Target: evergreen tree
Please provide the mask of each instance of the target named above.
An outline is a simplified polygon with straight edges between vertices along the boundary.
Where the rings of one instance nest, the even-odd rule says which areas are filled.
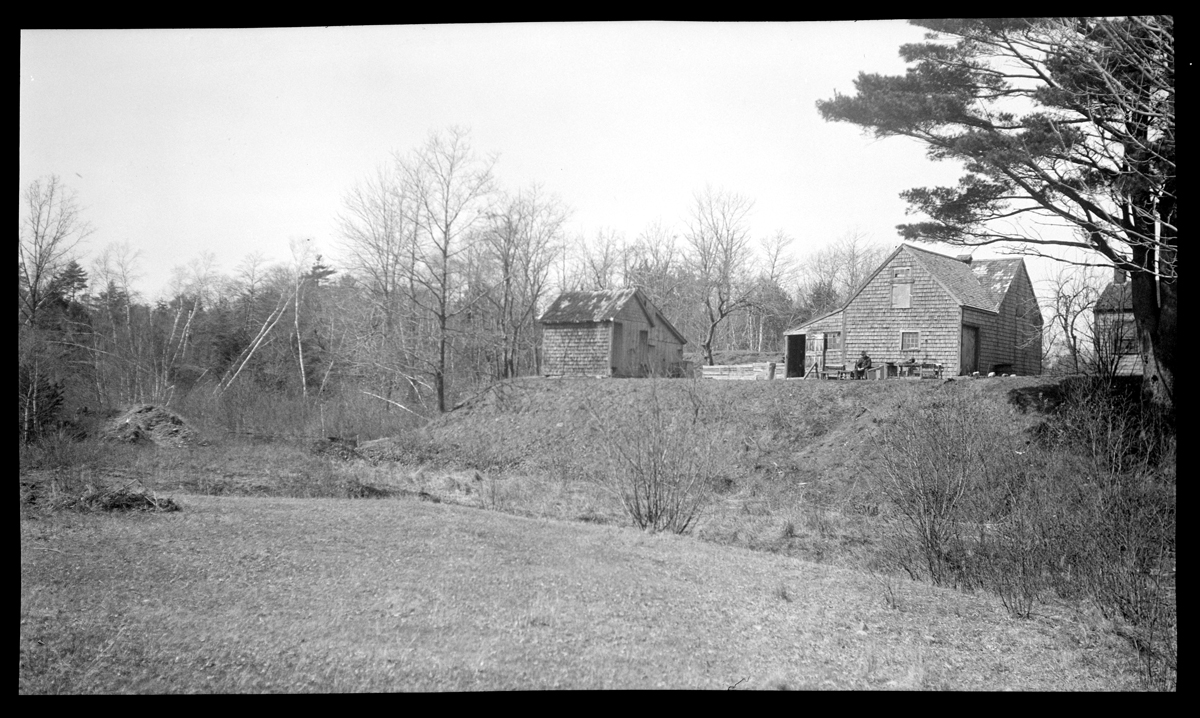
[[[922,43],[903,45],[899,53],[911,66],[903,77],[861,73],[855,82],[857,94],[817,102],[824,119],[854,123],[880,137],[907,136],[926,144],[930,159],[962,161],[966,171],[956,187],[915,188],[902,193],[913,209],[930,219],[897,227],[904,238],[974,246],[999,242],[1021,242],[1025,252],[1039,255],[1048,244],[1096,251],[1110,264],[1129,271],[1147,389],[1158,404],[1174,406],[1177,268],[1174,112],[1174,34],[1171,16],[1149,17],[933,20],[913,22],[932,31]],[[1065,239],[1039,231],[1038,223],[1050,222],[1073,230]]]

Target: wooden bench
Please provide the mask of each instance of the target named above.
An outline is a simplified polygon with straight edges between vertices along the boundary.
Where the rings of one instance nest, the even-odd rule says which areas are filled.
[[[921,366],[919,375],[921,379],[941,379],[942,367],[939,365],[930,365],[926,364]]]
[[[942,365],[931,363],[912,363],[914,364],[901,363],[893,364],[889,363],[886,376],[901,378],[926,379],[941,379],[944,368]]]
[[[846,365],[826,365],[821,373],[823,379],[839,379],[846,378],[851,372],[847,370]]]

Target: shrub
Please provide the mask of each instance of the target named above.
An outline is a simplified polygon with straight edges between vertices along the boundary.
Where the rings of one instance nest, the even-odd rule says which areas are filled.
[[[1087,596],[1138,651],[1148,680],[1154,686],[1174,688],[1177,678],[1177,608],[1175,591],[1176,517],[1175,430],[1172,416],[1142,399],[1135,385],[1116,379],[1087,378],[1064,384],[1063,401],[1042,433],[1048,447],[1060,458],[1055,473],[1060,501],[1051,536],[1057,559],[1050,567],[1058,592]]]
[[[994,431],[999,419],[961,394],[947,393],[930,403],[911,402],[883,432],[875,487],[889,502],[880,556],[904,568],[914,579],[995,593],[1013,616],[1028,617],[1049,592],[1070,600],[1089,599],[1138,650],[1150,684],[1173,688],[1176,680],[1177,634],[1174,567],[1175,553],[1175,444],[1173,423],[1119,382],[1088,380],[1064,382],[1047,419],[1035,433],[1038,442]]]
[[[724,410],[705,398],[694,380],[686,393],[687,406],[669,407],[664,392],[658,391],[658,379],[649,379],[643,399],[605,414],[593,407],[588,407],[600,448],[600,481],[621,503],[635,525],[647,530],[684,533],[692,528],[723,478],[730,472],[733,443],[721,428],[720,413]]]
[[[971,570],[976,550],[974,538],[980,526],[1001,517],[1009,485],[998,495],[985,489],[1013,483],[997,479],[1012,476],[1017,453],[1012,440],[994,434],[996,424],[980,406],[959,393],[947,393],[931,402],[914,399],[902,406],[895,421],[884,427],[876,478],[877,489],[890,502],[893,512],[894,539],[905,545],[894,552],[910,575],[926,577],[937,585],[974,587],[978,580]]]

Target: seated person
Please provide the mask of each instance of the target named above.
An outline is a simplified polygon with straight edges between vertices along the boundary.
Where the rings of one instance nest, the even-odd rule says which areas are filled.
[[[854,370],[854,377],[857,379],[864,379],[866,375],[867,370],[871,368],[871,360],[864,349],[855,363]]]

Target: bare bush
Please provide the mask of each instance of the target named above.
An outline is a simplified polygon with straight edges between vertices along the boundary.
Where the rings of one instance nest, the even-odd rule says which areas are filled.
[[[1089,600],[1140,653],[1148,682],[1161,688],[1176,685],[1177,621],[1175,594],[1175,512],[1174,429],[1168,417],[1139,398],[1135,383],[1130,394],[1118,381],[1064,382],[1056,409],[1036,433],[1038,443],[1015,435],[997,435],[998,419],[962,395],[948,394],[933,402],[909,404],[884,432],[875,486],[890,504],[879,554],[914,578],[969,590],[980,589],[995,593],[1013,616],[1029,617],[1037,604],[1052,595],[1073,601]]]
[[[1051,566],[1057,592],[1087,596],[1138,651],[1148,680],[1153,686],[1174,688],[1177,678],[1177,608],[1175,591],[1176,517],[1175,429],[1171,416],[1140,397],[1138,384],[1110,378],[1090,378],[1063,384],[1063,401],[1041,435],[1060,463],[1053,475],[1058,479],[1058,506],[1050,541],[1059,557]]]
[[[979,581],[972,567],[978,549],[980,528],[1005,516],[1005,494],[1012,492],[1011,480],[1002,481],[1000,477],[1021,476],[1015,439],[994,435],[997,422],[989,420],[985,410],[960,394],[947,394],[932,402],[911,401],[902,407],[897,420],[884,428],[876,484],[893,508],[893,538],[907,545],[896,547],[895,554],[912,577],[926,577],[935,584],[974,588]],[[999,494],[986,487],[1006,486]]]
[[[642,401],[607,414],[591,405],[589,411],[599,437],[602,485],[618,498],[636,526],[653,532],[668,531],[683,534],[691,529],[712,497],[714,489],[731,470],[732,442],[721,427],[719,407],[702,395],[700,388],[694,380],[686,393],[689,405],[685,407],[668,407],[666,393],[658,390],[658,379],[646,380],[647,390]]]

